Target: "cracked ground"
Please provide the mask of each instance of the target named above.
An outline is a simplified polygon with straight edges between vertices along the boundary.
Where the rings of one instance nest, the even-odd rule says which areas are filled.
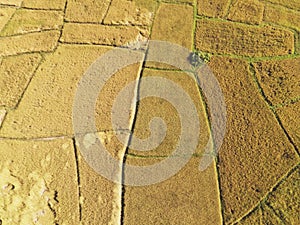
[[[63,225],[91,224],[132,225],[172,224],[219,225],[225,224],[300,225],[300,157],[300,1],[296,0],[78,0],[0,0],[0,225],[58,224]],[[140,167],[153,165],[169,157],[180,141],[181,119],[175,107],[165,99],[153,97],[139,99],[139,94],[148,88],[159,91],[160,85],[149,87],[141,79],[160,77],[171,81],[180,86],[193,102],[201,128],[196,148],[190,160],[173,176],[161,182],[145,186],[135,186],[115,183],[95,171],[84,158],[74,133],[72,115],[74,99],[79,82],[91,64],[114,48],[129,49],[140,54],[141,62],[121,68],[108,79],[98,96],[95,106],[96,133],[85,133],[85,144],[92,145],[96,134],[113,158]],[[226,106],[226,132],[218,153],[210,154],[214,161],[203,171],[198,170],[200,160],[208,154],[203,150],[211,140],[212,127],[211,119],[213,114],[204,92],[190,73],[166,64],[152,61],[142,62],[146,58],[156,55],[159,49],[151,49],[147,44],[149,40],[165,41],[184,47],[204,61],[218,81]],[[123,143],[118,139],[119,135],[146,139],[154,134],[149,126],[151,119],[159,116],[165,123],[167,130],[162,142],[149,151],[141,151]],[[128,112],[130,118],[125,127],[114,127],[111,122],[113,103],[120,91],[133,81],[137,81],[134,90],[129,91],[123,104],[130,106]],[[122,169],[119,174],[124,175]]]

